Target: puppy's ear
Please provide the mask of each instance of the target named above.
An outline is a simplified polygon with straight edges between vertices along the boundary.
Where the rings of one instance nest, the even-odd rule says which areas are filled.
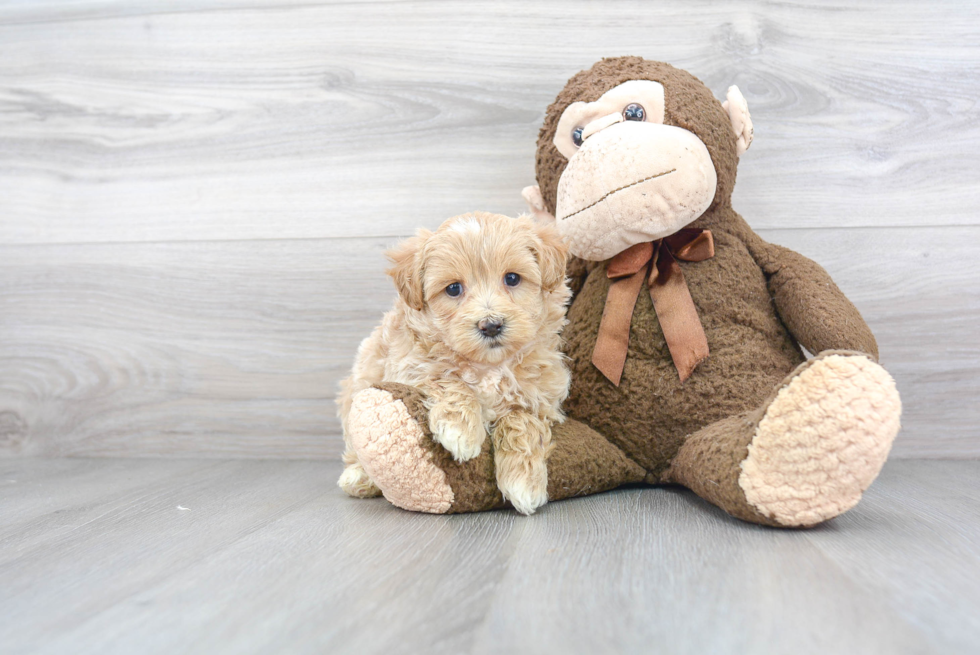
[[[537,224],[534,229],[536,236],[535,253],[538,261],[542,282],[542,288],[547,291],[553,291],[564,281],[566,270],[568,248],[561,238],[554,224]]]
[[[385,272],[391,277],[402,300],[413,309],[420,310],[424,307],[422,246],[432,233],[427,230],[419,230],[416,236],[408,239],[385,254],[393,266]]]

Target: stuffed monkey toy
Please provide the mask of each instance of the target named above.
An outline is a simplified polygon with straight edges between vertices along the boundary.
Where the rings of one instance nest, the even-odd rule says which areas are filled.
[[[723,104],[695,76],[664,63],[626,57],[605,59],[572,77],[547,111],[537,144],[536,173],[538,184],[523,193],[540,219],[553,220],[573,256],[568,264],[573,295],[564,334],[573,379],[565,410],[569,419],[553,429],[554,450],[548,461],[548,493],[550,501],[604,491],[629,483],[680,484],[739,519],[772,526],[812,526],[851,509],[879,473],[899,428],[901,404],[893,379],[877,362],[877,343],[860,314],[820,266],[796,252],[763,241],[730,206],[738,160],[754,138],[748,108],[737,87],[731,87]],[[348,423],[349,436],[366,471],[389,500],[406,509],[436,513],[479,511],[507,505],[496,487],[489,441],[476,459],[458,463],[428,435],[424,399],[415,389],[390,383],[355,395]]]

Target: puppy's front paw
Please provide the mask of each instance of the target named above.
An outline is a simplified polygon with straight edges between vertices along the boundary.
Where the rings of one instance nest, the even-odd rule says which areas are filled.
[[[433,438],[450,452],[456,461],[463,462],[473,459],[480,454],[483,441],[485,440],[486,433],[482,426],[478,429],[459,423],[444,419],[435,421],[431,427]]]
[[[544,456],[528,456],[521,453],[502,453],[498,451],[495,460],[497,484],[505,499],[509,501],[519,513],[529,515],[548,502],[547,487],[547,468]]]

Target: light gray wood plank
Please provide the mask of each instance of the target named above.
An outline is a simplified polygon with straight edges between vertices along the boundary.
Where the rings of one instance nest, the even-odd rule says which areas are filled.
[[[282,4],[272,0],[171,0],[163,6],[153,0],[138,0],[130,2],[123,0],[6,0],[0,7],[0,25],[13,25],[73,21],[180,13],[208,12],[218,10],[228,11],[282,8]],[[351,2],[351,0],[290,0],[288,8],[325,6]],[[378,0],[352,0],[363,3],[377,3]]]
[[[895,614],[884,596],[870,592],[836,569],[809,541],[806,532],[775,531],[738,522],[685,491],[660,489],[631,492],[612,498],[602,495],[569,504],[554,503],[546,521],[529,522],[514,551],[493,603],[476,636],[474,653],[551,652],[788,653],[929,653],[928,640]]]
[[[56,533],[70,533],[80,525],[105,512],[105,505],[130,502],[143,488],[155,484],[173,487],[175,478],[185,479],[219,463],[199,460],[173,459],[161,463],[151,460],[108,460],[103,464],[95,465],[84,459],[63,459],[53,460],[26,458],[0,461],[0,566],[40,537],[49,538]]]
[[[137,455],[334,458],[342,449],[333,400],[339,380],[349,372],[357,346],[391,305],[395,294],[384,273],[383,249],[396,239],[336,239],[326,240],[0,247],[0,454],[132,456]],[[765,238],[798,250],[824,265],[866,317],[880,342],[883,363],[897,379],[904,403],[903,431],[895,444],[894,457],[980,457],[980,411],[975,400],[980,394],[980,288],[980,264],[974,253],[980,228],[763,231]]]
[[[278,468],[261,462],[220,462],[154,461],[130,462],[136,470],[149,474],[143,484],[134,486],[115,478],[128,474],[108,469],[100,460],[87,460],[92,470],[105,472],[103,489],[80,490],[69,482],[49,481],[50,495],[61,497],[62,507],[39,517],[0,543],[1,606],[0,639],[5,652],[33,651],[58,631],[68,631],[116,603],[167,577],[235,541],[335,488],[333,476],[325,477],[323,463],[286,463]]]
[[[812,4],[746,1],[721,4],[704,1],[676,3],[623,2],[603,13],[587,2],[428,2],[291,4],[235,3],[225,10],[214,4],[17,3],[0,11],[0,211],[0,243],[35,243],[368,236],[395,235],[473,208],[512,213],[522,208],[518,190],[532,181],[534,144],[544,110],[570,75],[603,56],[629,53],[668,60],[697,74],[720,96],[730,83],[739,83],[754,113],[757,141],[743,159],[734,205],[760,228],[977,224],[980,193],[974,174],[980,164],[980,122],[975,99],[980,91],[980,7],[972,2]]]
[[[357,345],[393,302],[395,293],[384,277],[383,241],[342,240],[9,248],[0,258],[0,452],[34,455],[173,455],[209,453],[213,456],[329,458],[339,455],[340,441],[333,400],[339,380],[349,371]]]
[[[825,528],[813,531],[810,536],[812,543],[825,553],[843,575],[889,599],[889,604],[914,628],[954,652],[975,652],[980,629],[980,587],[976,584],[980,567],[980,500],[977,496],[980,480],[980,462],[923,462],[911,460],[889,463],[857,512],[844,515]]]
[[[980,571],[976,550],[979,462],[891,462],[857,508],[823,527],[805,531],[775,530],[741,523],[680,489],[636,488],[551,504],[531,518],[506,511],[446,517],[404,513],[381,499],[361,501],[345,497],[333,484],[339,462],[213,462],[204,470],[187,470],[168,490],[150,481],[123,510],[109,494],[91,510],[106,509],[68,539],[56,538],[23,551],[13,564],[1,566],[6,584],[0,587],[0,639],[8,652],[365,653],[400,652],[467,653],[663,652],[680,653],[969,653],[980,636],[980,596],[968,587]],[[47,493],[71,506],[87,504],[73,494],[72,485],[51,476]],[[86,460],[92,471],[105,470],[108,486],[119,473],[105,460]],[[170,513],[178,495],[193,511]],[[42,529],[53,517],[41,515],[35,524]],[[157,460],[149,464],[166,467],[175,463]]]

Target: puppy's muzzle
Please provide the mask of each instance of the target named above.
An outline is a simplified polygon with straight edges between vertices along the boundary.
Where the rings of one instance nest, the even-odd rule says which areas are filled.
[[[503,331],[504,327],[504,323],[498,319],[487,318],[480,320],[477,324],[477,328],[483,336],[492,339],[497,338]]]

